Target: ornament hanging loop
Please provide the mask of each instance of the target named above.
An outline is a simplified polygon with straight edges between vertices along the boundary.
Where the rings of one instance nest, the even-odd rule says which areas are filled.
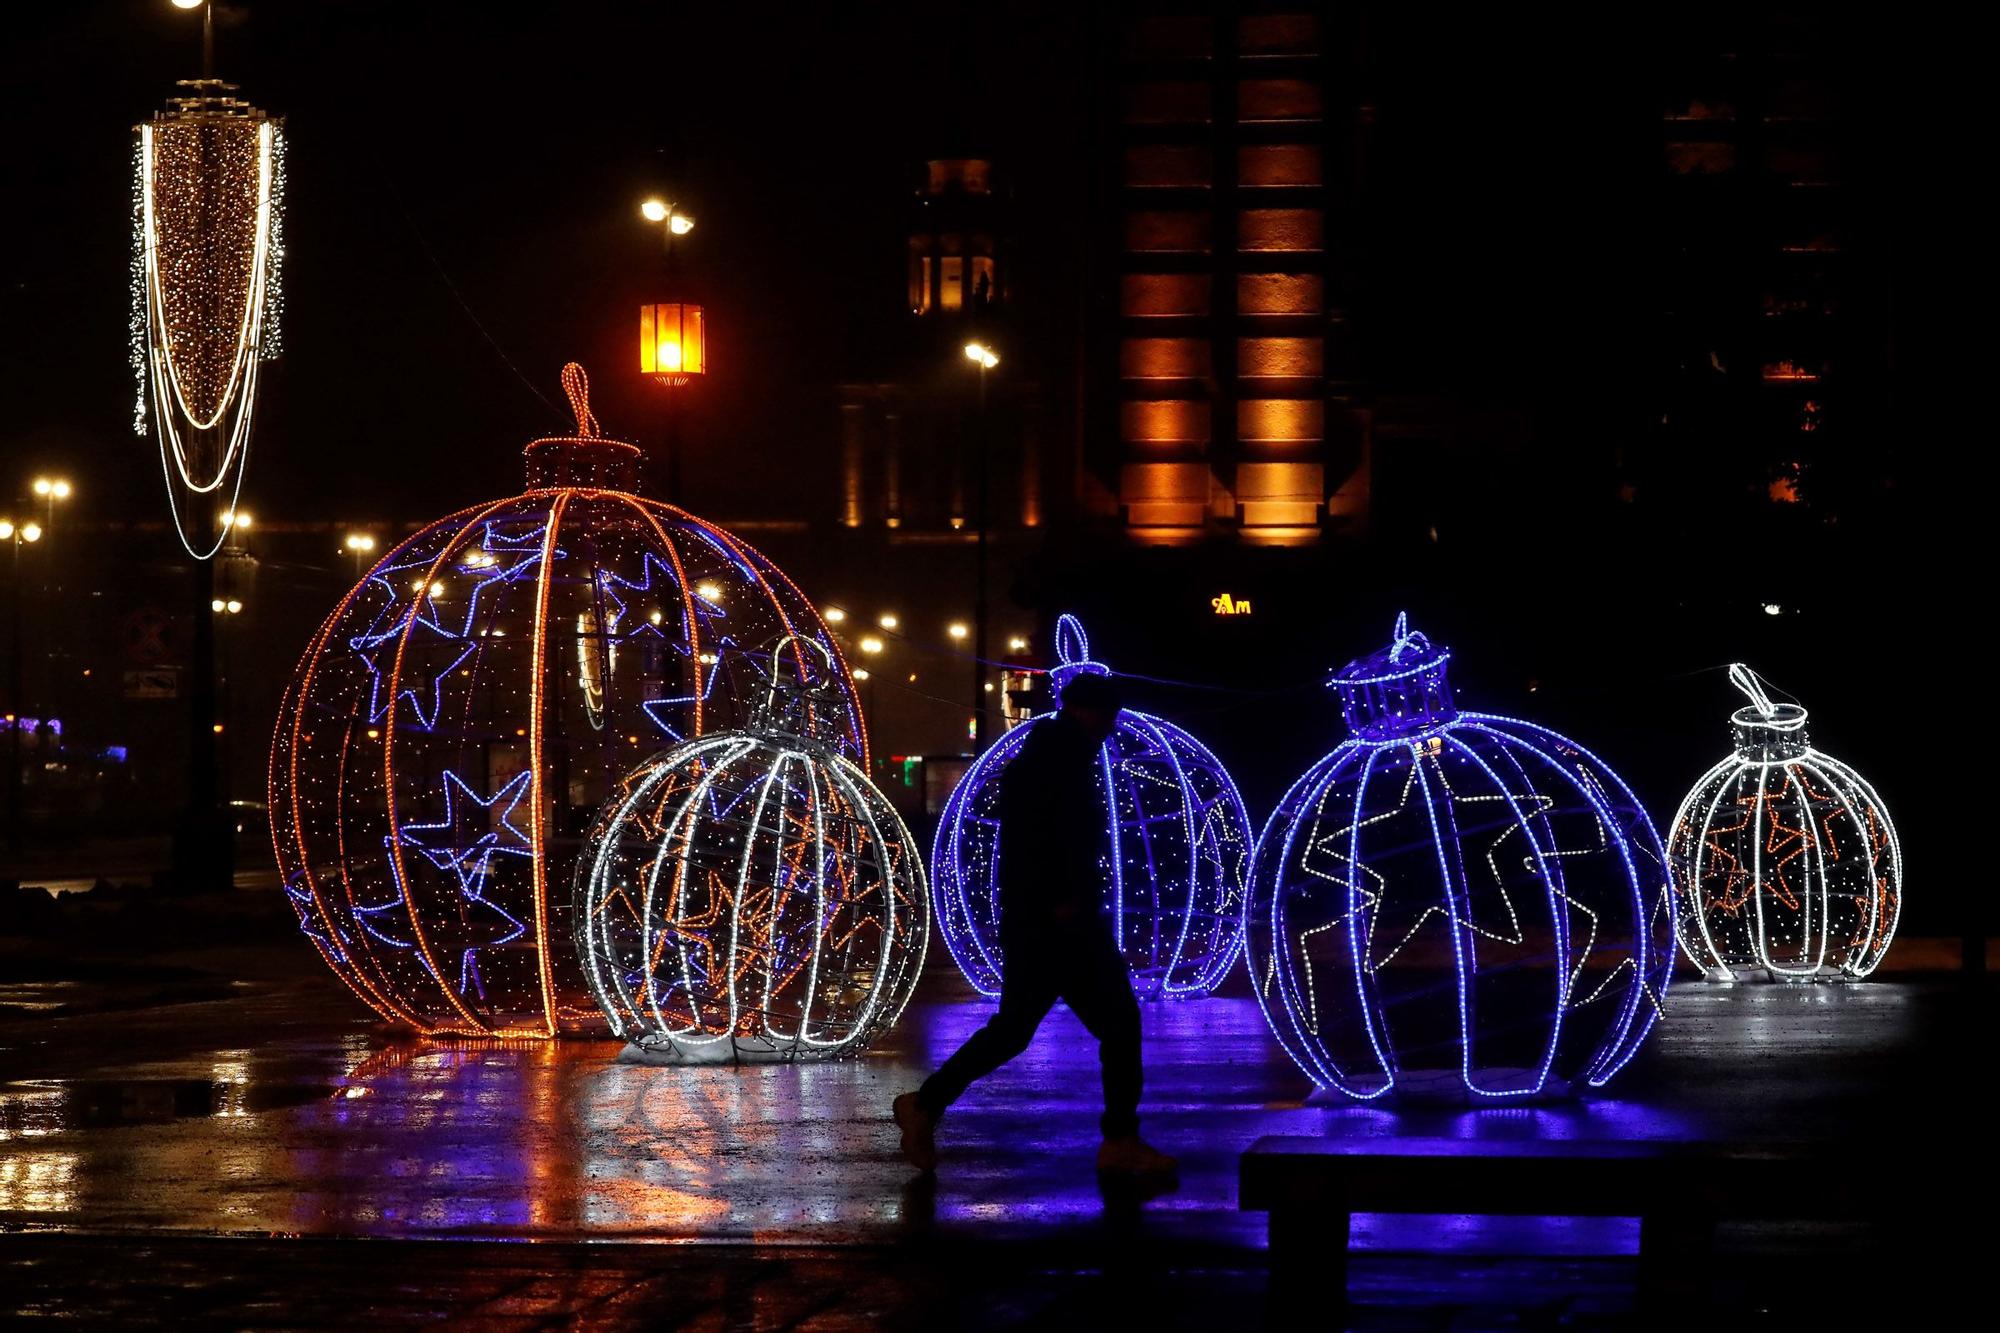
[[[1391,663],[1401,663],[1409,652],[1427,653],[1431,646],[1428,637],[1421,632],[1410,630],[1407,611],[1397,613],[1389,655]]]
[[[1050,674],[1058,699],[1070,683],[1078,674],[1095,674],[1108,676],[1112,674],[1107,666],[1091,659],[1087,636],[1079,619],[1073,614],[1066,613],[1058,618],[1055,636],[1058,664],[1051,670]]]
[[[1728,677],[1731,683],[1750,700],[1761,716],[1769,719],[1778,712],[1777,706],[1770,698],[1760,677],[1746,665],[1741,663],[1732,663],[1728,669]]]
[[[600,426],[590,407],[587,374],[579,363],[567,362],[561,372],[561,383],[575,415],[578,439],[594,439],[600,437]]]
[[[788,633],[775,640],[768,651],[767,684],[764,697],[756,711],[755,726],[764,730],[803,740],[832,741],[837,735],[842,709],[837,685],[838,673],[833,656],[824,644],[796,633]],[[793,671],[786,671],[785,661],[793,662]]]

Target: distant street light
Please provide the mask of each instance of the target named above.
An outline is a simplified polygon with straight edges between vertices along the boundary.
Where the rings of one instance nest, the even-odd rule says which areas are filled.
[[[884,613],[878,617],[878,623],[882,629],[894,632],[900,625],[899,617],[893,613]]]
[[[45,509],[45,530],[53,531],[55,524],[55,510],[57,504],[68,500],[72,494],[72,485],[66,478],[36,477],[32,485],[33,493],[44,501]]]
[[[957,641],[963,641],[969,635],[969,628],[963,622],[954,622],[948,626],[948,632],[951,638]]]
[[[863,636],[858,645],[865,654],[874,655],[879,654],[884,651],[885,645],[882,639],[874,635]]]
[[[641,216],[649,223],[665,223],[670,236],[685,236],[694,229],[695,221],[691,216],[678,210],[677,204],[655,196],[646,198],[640,205]]]
[[[343,544],[350,557],[352,565],[352,576],[358,581],[360,577],[362,565],[366,559],[376,548],[377,544],[376,540],[370,533],[354,532],[346,535]]]

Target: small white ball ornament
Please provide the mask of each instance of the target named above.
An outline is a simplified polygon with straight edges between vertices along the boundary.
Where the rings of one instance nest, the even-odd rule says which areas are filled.
[[[575,887],[576,940],[585,974],[613,1031],[650,1054],[688,1063],[827,1059],[857,1054],[897,1020],[921,973],[928,935],[928,893],[922,855],[895,809],[840,746],[845,706],[832,656],[815,641],[788,635],[770,650],[766,700],[749,727],[692,739],[634,768],[602,808],[586,838]]]
[[[1887,810],[1872,786],[1849,766],[1810,747],[1803,706],[1772,702],[1755,672],[1740,663],[1730,667],[1729,678],[1751,701],[1730,718],[1735,752],[1702,777],[1679,806],[1668,843],[1675,892],[1677,932],[1682,950],[1714,980],[1732,980],[1759,969],[1774,980],[1861,979],[1878,967],[1892,940],[1901,908],[1903,867],[1899,842]]]

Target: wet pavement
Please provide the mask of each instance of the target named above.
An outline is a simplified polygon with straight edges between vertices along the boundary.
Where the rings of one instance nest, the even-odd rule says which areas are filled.
[[[374,1022],[307,957],[276,947],[185,957],[173,982],[121,976],[15,985],[0,1010],[0,1234],[7,1307],[114,1319],[147,1306],[233,1323],[328,1322],[299,1301],[349,1290],[377,1316],[476,1315],[493,1322],[711,1327],[1006,1327],[1088,1309],[1156,1309],[1168,1327],[1241,1319],[1263,1300],[1263,1217],[1236,1211],[1236,1158],[1260,1134],[1807,1140],[1852,1144],[1858,1169],[1935,1171],[1959,1154],[1976,1165],[1973,1070],[1955,1051],[1990,1028],[1991,999],[1936,980],[1837,987],[1678,986],[1669,1022],[1610,1097],[1547,1107],[1387,1109],[1312,1102],[1248,997],[1147,1006],[1146,1134],[1184,1160],[1180,1189],[1150,1201],[1103,1197],[1091,1170],[1097,1106],[1096,1053],[1073,1018],[1059,1008],[1027,1055],[975,1088],[940,1131],[945,1164],[928,1186],[901,1164],[885,1107],[989,1012],[936,970],[909,1016],[874,1053],[845,1064],[677,1068],[618,1062],[615,1042],[429,1044],[398,1038]],[[1356,1224],[1358,1327],[1485,1327],[1505,1313],[1594,1328],[1631,1321],[1631,1220],[1362,1217]],[[1727,1235],[1715,1291],[1724,1312],[1778,1309],[1803,1276],[1877,1256],[1881,1240],[1867,1228],[1796,1226]],[[1986,1195],[1940,1172],[1940,1202]],[[501,1239],[540,1242],[529,1248],[464,1243]]]

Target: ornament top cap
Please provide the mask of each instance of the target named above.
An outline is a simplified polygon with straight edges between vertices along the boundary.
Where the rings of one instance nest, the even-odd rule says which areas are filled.
[[[561,381],[576,420],[575,435],[538,438],[525,447],[530,487],[578,487],[631,491],[636,489],[640,450],[636,445],[605,436],[590,406],[587,376],[580,364],[571,361],[562,368]]]
[[[836,749],[842,731],[840,720],[845,710],[837,682],[839,673],[831,651],[822,643],[797,633],[786,633],[772,643],[761,669],[769,681],[763,698],[753,711],[752,729],[768,736],[817,748]],[[785,670],[789,660],[793,670]]]
[[[1058,664],[1049,671],[1058,699],[1070,683],[1078,674],[1112,675],[1108,666],[1091,658],[1087,636],[1079,619],[1073,614],[1065,613],[1058,618],[1055,637]]]
[[[1389,646],[1353,661],[1333,674],[1328,683],[1341,694],[1344,715],[1352,732],[1373,741],[1399,738],[1444,725],[1457,717],[1446,670],[1451,655],[1450,648],[1433,643],[1425,634],[1410,629],[1407,613],[1398,614]]]
[[[1728,670],[1729,681],[1752,702],[1731,714],[1732,736],[1739,753],[1760,761],[1791,758],[1804,753],[1809,743],[1806,730],[1808,712],[1801,704],[1773,702],[1758,674],[1744,663],[1733,663]]]

